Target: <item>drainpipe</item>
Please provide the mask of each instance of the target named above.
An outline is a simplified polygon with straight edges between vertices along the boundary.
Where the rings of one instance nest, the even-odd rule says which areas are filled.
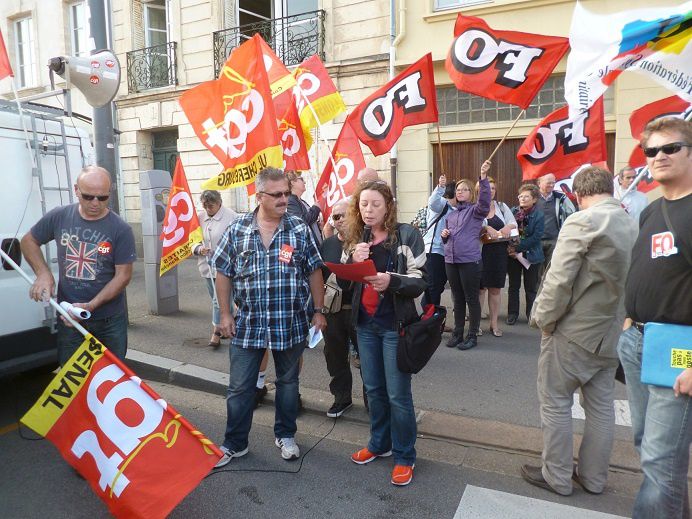
[[[400,30],[398,35],[396,29],[396,0],[390,0],[390,35],[391,41],[389,55],[389,79],[392,80],[395,76],[396,47],[401,41],[405,34],[405,0],[399,0],[399,12]],[[397,192],[397,174],[398,162],[397,157],[398,153],[396,142],[390,150],[390,180],[392,191],[395,197]]]

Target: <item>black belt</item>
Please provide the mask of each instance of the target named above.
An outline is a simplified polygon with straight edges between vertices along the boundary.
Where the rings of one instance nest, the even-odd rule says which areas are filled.
[[[633,320],[632,325],[636,329],[642,334],[644,334],[644,325],[645,323],[638,322],[634,322]]]

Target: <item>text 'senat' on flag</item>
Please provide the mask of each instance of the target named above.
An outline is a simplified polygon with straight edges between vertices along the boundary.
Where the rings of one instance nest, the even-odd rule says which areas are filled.
[[[458,14],[454,31],[454,39],[446,60],[446,69],[457,89],[490,99],[518,106],[526,109],[569,47],[568,38],[492,29],[480,18]]]
[[[160,265],[160,275],[162,275],[181,261],[192,255],[192,244],[201,242],[203,238],[202,232],[180,157],[178,157],[173,180],[171,185],[160,238],[162,242],[162,255]]]
[[[294,95],[300,119],[307,136],[309,130],[317,126],[318,122],[315,118],[313,111],[317,114],[320,124],[324,124],[346,110],[345,103],[336,88],[324,65],[318,56],[314,55],[306,59],[293,71],[297,84],[294,88]],[[312,109],[307,103],[308,101],[312,105]]]
[[[413,64],[382,87],[377,90],[358,105],[348,119],[361,142],[370,148],[373,154],[377,156],[389,151],[401,135],[404,128],[413,125],[438,121],[438,113],[431,54],[429,53]]]
[[[633,71],[644,74],[686,100],[692,101],[692,0],[677,5],[631,10],[601,15],[589,12],[579,1],[575,4],[569,37],[571,49],[567,62],[565,82],[565,97],[572,115],[589,108],[615,80],[624,71]]]
[[[334,164],[329,159],[315,188],[315,195],[317,203],[321,209],[326,220],[331,213],[333,206],[341,199],[349,196],[355,189],[357,182],[357,173],[365,167],[365,162],[358,139],[349,122],[350,114],[343,125],[332,152]]]
[[[518,151],[517,158],[522,168],[524,180],[535,179],[548,173],[553,173],[557,180],[567,177],[582,164],[590,164],[607,161],[603,105],[602,98],[586,112],[573,119],[569,118],[567,105],[555,111],[541,121],[525,139]]]
[[[310,169],[310,163],[303,130],[300,121],[295,103],[289,103],[283,116],[278,122],[278,128],[283,151],[284,162],[283,169],[287,170],[302,171]]]
[[[53,443],[65,460],[81,474],[115,517],[156,519],[165,517],[209,472],[221,456],[219,449],[158,395],[92,336],[88,335],[86,339],[50,383],[39,399],[20,421]]]
[[[12,77],[14,76],[5,44],[2,33],[0,30],[0,80],[1,80],[8,76]]]
[[[692,106],[689,102],[677,96],[672,96],[648,104],[632,112],[629,120],[632,137],[638,141],[646,126],[650,122],[656,119],[667,117],[685,118],[689,116]],[[638,173],[647,165],[646,159],[640,146],[638,144],[633,147],[628,163],[628,165],[634,168]],[[658,185],[649,172],[644,179],[637,184],[637,189],[643,192],[647,192],[658,186]]]
[[[280,168],[283,160],[267,73],[260,45],[261,37],[256,35],[232,51],[222,70],[219,79],[203,83],[185,92],[179,100],[181,106],[198,138],[223,165],[223,171],[202,184],[202,189],[225,189],[252,184],[260,170],[269,166]]]

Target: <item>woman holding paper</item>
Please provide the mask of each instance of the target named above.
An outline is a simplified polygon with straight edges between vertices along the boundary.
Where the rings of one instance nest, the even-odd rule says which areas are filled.
[[[519,206],[512,209],[517,223],[519,234],[519,240],[508,247],[509,260],[508,265],[509,286],[508,291],[508,308],[507,325],[513,325],[517,322],[519,311],[519,291],[523,274],[526,303],[526,315],[528,320],[537,292],[540,269],[544,259],[541,241],[544,228],[544,213],[535,207],[540,195],[538,188],[532,184],[525,184],[520,187],[518,194]]]
[[[366,447],[354,453],[351,458],[354,463],[365,464],[378,458],[393,455],[395,464],[391,477],[391,483],[400,486],[410,484],[416,457],[415,445],[417,428],[411,389],[411,375],[400,371],[397,365],[398,323],[408,324],[418,319],[414,298],[422,294],[427,285],[425,267],[426,256],[421,234],[410,225],[396,223],[396,204],[389,186],[383,181],[372,181],[358,186],[350,202],[347,219],[348,224],[342,262],[360,262],[371,259],[374,263],[378,274],[364,277],[365,283],[354,283],[352,302],[352,322],[356,329],[361,362],[361,370],[370,409],[370,440]]]

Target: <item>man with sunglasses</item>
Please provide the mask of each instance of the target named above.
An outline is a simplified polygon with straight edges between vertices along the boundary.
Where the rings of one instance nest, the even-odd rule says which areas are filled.
[[[295,460],[301,455],[295,440],[296,420],[299,409],[299,362],[306,344],[309,326],[308,304],[311,295],[315,310],[311,324],[321,331],[325,329],[324,291],[320,253],[307,225],[297,217],[287,214],[288,199],[291,193],[289,180],[281,169],[264,168],[255,179],[258,208],[236,219],[228,228],[221,239],[212,260],[217,270],[216,286],[220,312],[220,330],[223,335],[232,337],[230,347],[230,376],[227,400],[227,422],[225,436],[221,449],[224,454],[215,467],[223,467],[233,459],[248,453],[248,440],[255,403],[255,388],[261,361],[267,348],[272,351],[276,373],[275,420],[275,442],[284,460]],[[230,305],[231,296],[237,307],[236,318],[232,316]]]
[[[648,204],[647,196],[633,188],[630,192],[626,193],[628,189],[633,182],[637,175],[636,170],[630,166],[626,166],[618,172],[617,181],[614,186],[614,197],[621,202],[627,213],[638,223],[641,212],[645,209]]]
[[[641,383],[643,345],[645,337],[644,323],[685,325],[690,332],[678,348],[689,350],[692,333],[692,201],[692,122],[674,118],[662,118],[648,124],[643,134],[641,143],[651,175],[661,185],[662,197],[654,201],[641,213],[639,234],[632,252],[632,260],[625,286],[625,307],[628,319],[619,340],[618,351],[626,376],[635,446],[640,454],[644,479],[634,504],[633,518],[665,517],[682,519],[690,517],[687,481],[690,445],[692,441],[692,368],[684,369],[677,377],[672,388]]]
[[[87,166],[79,174],[74,189],[78,203],[55,208],[42,217],[21,240],[22,253],[36,274],[36,279],[30,290],[30,297],[37,301],[45,300],[54,295],[55,281],[39,247],[54,239],[56,243],[59,274],[57,297],[59,302],[66,301],[91,312],[91,318],[80,323],[123,361],[127,350],[127,316],[124,292],[132,276],[133,262],[137,259],[132,228],[109,208],[111,181],[109,171],[97,166]],[[61,365],[65,364],[84,339],[61,315],[57,325],[58,359]]]

